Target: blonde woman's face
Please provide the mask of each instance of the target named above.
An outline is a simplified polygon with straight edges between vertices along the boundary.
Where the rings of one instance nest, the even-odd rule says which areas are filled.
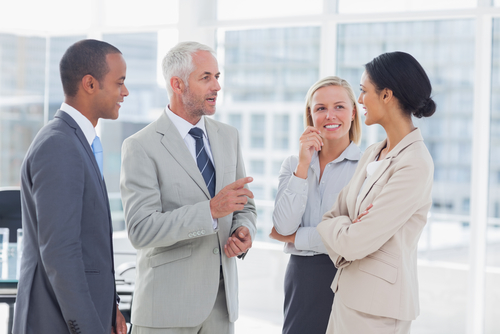
[[[326,140],[332,140],[345,139],[349,140],[349,132],[355,113],[354,105],[345,89],[340,86],[328,86],[318,89],[313,95],[311,101],[311,116],[314,127],[320,130],[322,137]]]

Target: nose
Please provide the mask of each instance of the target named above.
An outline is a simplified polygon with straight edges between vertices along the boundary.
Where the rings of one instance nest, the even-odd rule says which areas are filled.
[[[364,104],[362,102],[361,95],[363,94],[360,94],[358,98],[358,103],[360,104]]]
[[[123,85],[122,94],[124,96],[128,96],[129,94],[129,92],[125,84]]]
[[[218,80],[216,78],[215,81],[214,90],[217,91],[221,90],[221,87]]]
[[[326,115],[326,119],[333,119],[334,117],[334,110],[330,109],[328,109]]]

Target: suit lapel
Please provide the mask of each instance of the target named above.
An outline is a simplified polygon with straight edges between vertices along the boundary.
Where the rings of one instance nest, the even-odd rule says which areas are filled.
[[[223,187],[224,175],[224,150],[223,145],[222,138],[219,132],[219,129],[215,123],[210,120],[212,119],[205,118],[205,127],[207,131],[207,135],[209,139],[212,156],[214,161],[214,166],[216,175],[216,187],[215,191],[216,195]]]
[[[183,139],[175,126],[170,120],[166,113],[162,112],[161,116],[156,122],[156,132],[162,135],[160,140],[162,145],[200,188],[210,200],[211,198],[204,180],[199,170],[195,161],[189,152]]]
[[[83,147],[90,161],[93,166],[97,177],[105,198],[107,197],[107,195],[103,179],[102,177],[97,163],[93,152],[83,132],[76,122],[75,122],[73,118],[66,113],[60,110],[58,110],[54,116],[62,119],[71,127],[75,130],[76,135]]]
[[[391,164],[393,158],[397,157],[400,153],[414,142],[423,140],[420,130],[417,128],[404,137],[387,155],[382,162],[375,172],[367,180],[362,190],[356,203],[355,211],[356,216],[360,214],[360,206],[363,201],[371,190],[373,186],[380,178],[384,174]],[[375,161],[376,157],[385,146],[387,139],[379,144],[370,154],[365,164],[364,169],[365,174],[366,172],[366,167],[370,162]],[[368,205],[372,203],[366,203]],[[363,210],[366,208],[361,208]]]

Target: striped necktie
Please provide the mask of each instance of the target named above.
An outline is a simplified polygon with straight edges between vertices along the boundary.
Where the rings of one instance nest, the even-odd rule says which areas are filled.
[[[196,159],[198,167],[204,179],[210,194],[213,198],[215,195],[215,170],[213,165],[209,157],[204,144],[203,135],[204,134],[203,130],[197,127],[193,127],[188,133],[195,139],[196,145]]]

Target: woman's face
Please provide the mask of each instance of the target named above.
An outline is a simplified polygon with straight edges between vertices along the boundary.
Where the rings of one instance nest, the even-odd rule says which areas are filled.
[[[314,127],[320,130],[322,137],[326,140],[333,140],[344,139],[349,140],[349,132],[355,113],[354,104],[344,88],[340,86],[328,86],[318,89],[313,95],[311,101],[311,115]]]
[[[377,93],[376,89],[374,85],[371,81],[366,71],[362,75],[361,79],[360,88],[361,92],[358,99],[358,103],[363,105],[365,120],[365,125],[380,124],[381,120],[384,116],[383,106],[381,94]]]

